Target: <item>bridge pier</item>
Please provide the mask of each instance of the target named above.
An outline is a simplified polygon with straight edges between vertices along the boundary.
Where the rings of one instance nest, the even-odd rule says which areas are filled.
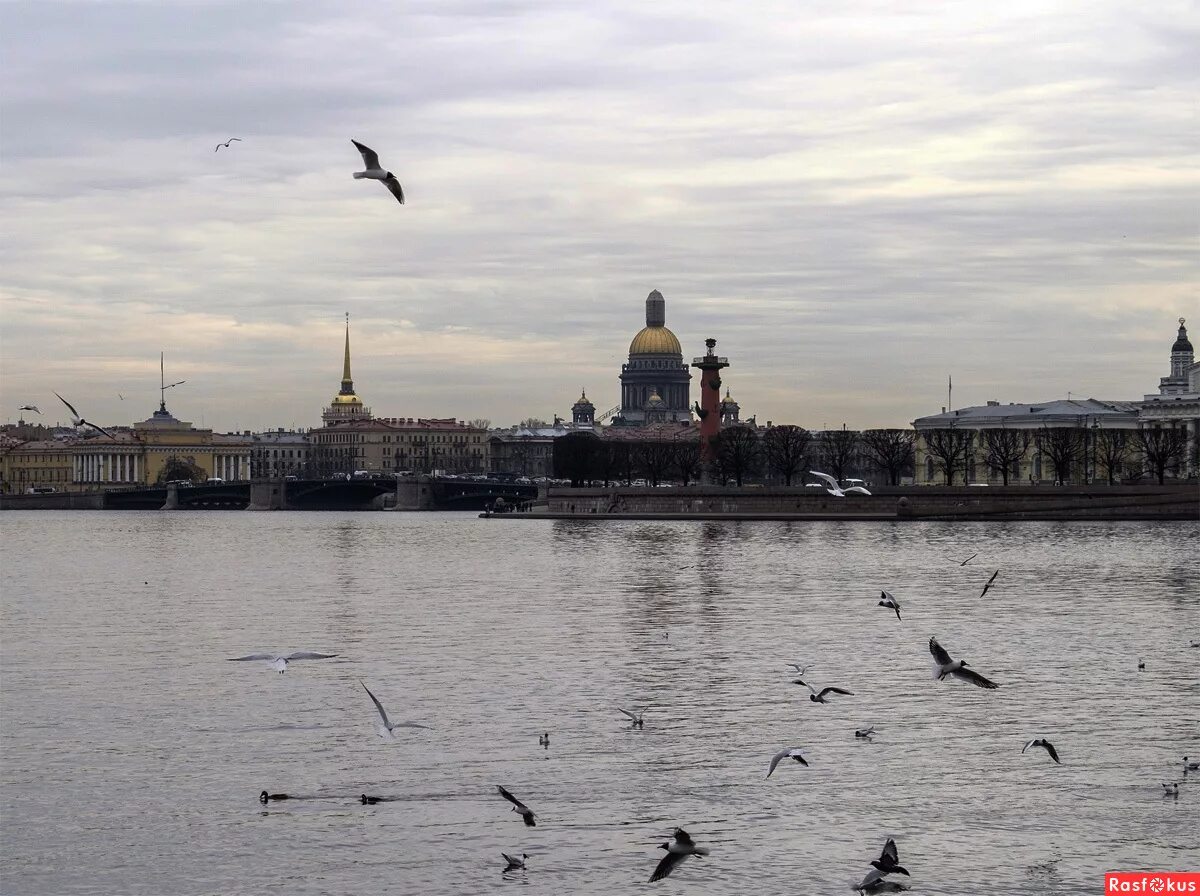
[[[434,506],[433,490],[430,477],[425,474],[413,477],[408,477],[397,480],[395,496],[396,500],[393,510],[400,511],[414,511],[431,510]]]
[[[167,485],[167,493],[165,501],[160,510],[175,510],[179,509],[178,489],[178,485],[172,482]]]
[[[250,487],[250,500],[245,510],[281,510],[287,508],[287,493],[286,480],[279,478],[259,480],[252,481]]]

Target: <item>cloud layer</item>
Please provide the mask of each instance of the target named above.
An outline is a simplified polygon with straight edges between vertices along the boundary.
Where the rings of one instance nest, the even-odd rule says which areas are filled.
[[[394,4],[11,4],[0,8],[4,77],[0,185],[4,206],[2,412],[62,391],[91,418],[120,424],[145,417],[156,403],[157,354],[166,351],[169,377],[189,380],[169,402],[176,415],[224,430],[314,424],[340,379],[342,311],[352,312],[355,384],[379,415],[487,417],[498,423],[566,412],[582,386],[602,410],[619,401],[617,374],[652,287],[666,294],[668,322],[691,355],[712,335],[733,365],[724,378],[748,415],[814,427],[900,425],[939,409],[952,371],[956,405],[1076,395],[1136,399],[1164,375],[1177,316],[1195,315],[1200,171],[1195,108],[1200,17],[1190,4],[953,3],[922,13],[888,3],[746,3],[710,11],[690,4],[480,2]],[[350,137],[374,147],[404,185],[409,204],[400,208],[379,184],[350,179],[360,165]],[[232,134],[244,141],[212,152]]]

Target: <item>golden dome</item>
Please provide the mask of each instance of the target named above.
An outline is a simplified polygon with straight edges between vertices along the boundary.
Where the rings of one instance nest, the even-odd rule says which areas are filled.
[[[332,401],[332,405],[361,405],[361,400],[354,394],[347,395],[339,394],[334,397]]]
[[[682,355],[682,351],[679,341],[672,331],[664,326],[646,326],[635,336],[630,345],[629,354],[663,354]]]

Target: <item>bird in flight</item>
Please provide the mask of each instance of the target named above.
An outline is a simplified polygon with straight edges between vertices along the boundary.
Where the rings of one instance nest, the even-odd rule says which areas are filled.
[[[960,566],[964,566],[977,556],[978,556],[978,552],[971,555],[964,560],[959,563]]]
[[[890,608],[895,611],[898,620],[901,620],[900,605],[896,598],[888,591],[882,589],[880,599],[878,605]]]
[[[405,203],[404,193],[400,184],[391,171],[385,171],[380,165],[377,153],[359,142],[352,139],[352,142],[362,155],[366,171],[353,173],[353,178],[358,179],[366,178],[380,180],[392,193],[401,205]]]
[[[1023,753],[1031,747],[1040,747],[1044,748],[1052,760],[1057,764],[1061,764],[1057,753],[1053,745],[1047,740],[1040,738],[1026,742],[1021,752]]]
[[[514,870],[526,870],[525,860],[530,856],[523,853],[519,858],[502,852],[501,854],[507,863],[503,873],[507,873]]]
[[[801,666],[800,664],[794,663],[787,663],[788,666],[796,670],[796,674],[800,676],[804,675],[809,667],[808,665]]]
[[[934,675],[937,680],[943,680],[949,674],[985,689],[997,689],[998,685],[972,669],[968,668],[968,664],[962,660],[953,660],[944,648],[937,642],[935,638],[931,637],[929,643],[929,649],[936,665]]]
[[[872,860],[870,864],[883,875],[894,873],[910,876],[908,871],[898,863],[898,851],[894,839],[888,838],[878,860]]]
[[[645,710],[644,708],[640,709],[636,714],[619,707],[617,709],[631,720],[631,727],[639,728],[640,729],[644,727],[644,722],[643,717]]]
[[[23,411],[27,410],[32,411],[40,415],[41,413],[40,409],[36,406],[32,405],[23,405],[18,408],[19,411]]]
[[[825,687],[819,692],[801,679],[797,679],[792,683],[806,686],[810,691],[810,701],[818,703],[827,703],[825,695],[830,694],[853,695],[853,692],[835,687]]]
[[[429,726],[409,721],[396,723],[390,721],[382,704],[360,679],[361,684],[373,702],[382,721],[377,730],[380,737],[394,739],[396,728],[419,728],[429,730]]]
[[[704,856],[709,854],[709,850],[695,845],[691,837],[681,828],[676,828],[673,835],[674,839],[661,844],[659,848],[667,851],[666,855],[661,859],[651,877],[649,882],[655,882],[669,876],[677,865],[689,855]]]
[[[323,659],[336,657],[338,655],[301,651],[296,651],[285,656],[268,653],[253,654],[230,659],[229,661],[266,661],[270,663],[272,668],[281,674],[285,673],[290,662],[303,659]]]
[[[987,593],[998,576],[999,570],[996,570],[988,581],[985,585],[981,593],[980,598],[984,597]]]
[[[114,436],[106,430],[82,418],[71,404],[55,391],[54,393],[65,406],[66,406],[70,413],[73,424],[77,427],[85,426],[93,429],[115,440]]]
[[[826,491],[831,495],[838,497],[845,497],[847,493],[855,492],[867,495],[871,494],[865,487],[859,486],[853,486],[843,489],[833,477],[825,473],[814,471],[809,471],[810,475],[815,476],[825,481],[827,485]]]
[[[512,810],[520,814],[526,826],[532,827],[536,825],[535,818],[535,814],[522,802],[514,796],[502,786],[497,785],[497,790],[501,796],[514,805]]]
[[[229,140],[223,143],[220,143],[215,147],[214,152],[218,152],[220,148],[230,148],[230,144],[233,142],[242,142],[241,138],[231,137]]]
[[[772,758],[769,765],[768,771],[765,777],[769,778],[781,761],[788,758],[792,759],[807,767],[808,763],[802,754],[801,747],[784,749],[775,754]]]

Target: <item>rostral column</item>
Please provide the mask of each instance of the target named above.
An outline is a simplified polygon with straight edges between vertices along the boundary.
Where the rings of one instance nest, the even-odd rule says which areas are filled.
[[[704,341],[708,351],[703,357],[694,357],[691,367],[701,370],[700,381],[701,396],[697,413],[700,419],[700,440],[703,483],[710,483],[713,461],[715,456],[716,440],[720,430],[720,393],[721,385],[720,370],[729,366],[728,359],[715,354],[716,339],[709,338]]]

